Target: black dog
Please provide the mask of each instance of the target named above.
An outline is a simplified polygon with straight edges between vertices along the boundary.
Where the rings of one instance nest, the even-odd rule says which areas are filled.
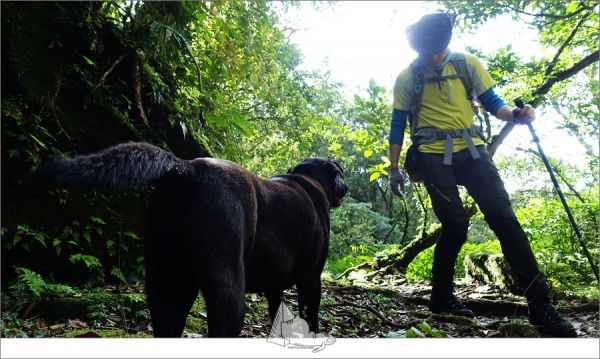
[[[112,147],[100,153],[46,163],[34,171],[34,178],[41,182],[57,186],[88,186],[121,189],[152,181],[156,186],[149,203],[145,240],[146,290],[156,337],[180,337],[190,309],[201,289],[204,295],[208,318],[208,335],[214,337],[238,336],[241,330],[245,313],[244,292],[262,292],[267,297],[271,319],[275,318],[283,290],[296,284],[300,316],[308,322],[311,331],[318,332],[318,312],[321,295],[320,277],[328,252],[330,222],[329,209],[341,205],[348,188],[342,181],[343,170],[337,163],[320,158],[308,158],[284,175],[261,179],[238,165],[225,160],[203,158],[187,161],[148,143],[127,143]]]

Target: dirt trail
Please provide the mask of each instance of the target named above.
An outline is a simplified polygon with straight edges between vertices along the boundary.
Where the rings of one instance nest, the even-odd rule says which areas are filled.
[[[324,291],[320,315],[321,331],[335,337],[354,337],[359,338],[431,336],[460,338],[471,337],[546,337],[535,328],[528,323],[526,314],[527,306],[524,299],[510,295],[504,295],[491,291],[488,286],[458,285],[456,291],[459,298],[477,314],[475,320],[458,316],[432,314],[427,307],[427,301],[432,287],[424,283],[405,283],[396,287],[372,287],[342,286],[331,283],[322,287]],[[598,303],[587,303],[576,300],[561,300],[556,302],[561,312],[576,327],[579,337],[600,337]],[[269,325],[250,320],[244,328],[243,336],[252,337],[267,337]],[[286,296],[286,304],[295,314],[296,296],[295,291],[287,291]],[[251,319],[252,313],[262,307],[259,300],[248,307]]]

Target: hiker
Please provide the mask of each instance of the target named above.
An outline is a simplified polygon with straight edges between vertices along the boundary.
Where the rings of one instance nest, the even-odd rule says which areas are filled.
[[[410,45],[420,56],[397,76],[394,88],[394,101],[389,138],[391,163],[390,184],[395,194],[400,195],[404,184],[404,177],[398,166],[405,131],[408,121],[413,145],[409,149],[405,166],[411,179],[422,180],[429,194],[434,211],[442,226],[442,232],[435,248],[432,271],[432,290],[429,307],[432,312],[474,317],[474,313],[462,304],[453,292],[454,266],[460,250],[467,238],[469,219],[459,196],[458,185],[464,186],[479,206],[489,226],[499,239],[504,256],[527,299],[529,321],[551,335],[568,337],[577,336],[574,327],[560,315],[550,301],[548,285],[539,269],[525,233],[516,218],[503,183],[489,153],[486,151],[479,127],[474,125],[472,101],[476,98],[486,110],[502,121],[524,123],[535,120],[535,111],[531,105],[512,109],[493,92],[494,82],[482,63],[474,55],[451,52],[448,47],[452,36],[453,18],[446,13],[432,13],[424,16],[416,23],[407,28],[406,33]]]

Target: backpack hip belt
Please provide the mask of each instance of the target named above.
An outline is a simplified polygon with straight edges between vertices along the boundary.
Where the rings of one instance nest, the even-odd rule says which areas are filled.
[[[473,159],[479,159],[480,155],[473,142],[471,137],[477,137],[484,139],[483,135],[479,127],[473,124],[470,128],[464,129],[441,130],[431,127],[426,127],[418,128],[411,137],[414,145],[417,146],[434,143],[435,142],[445,140],[445,149],[444,153],[443,164],[449,166],[452,164],[453,144],[453,138],[462,138],[465,142]]]

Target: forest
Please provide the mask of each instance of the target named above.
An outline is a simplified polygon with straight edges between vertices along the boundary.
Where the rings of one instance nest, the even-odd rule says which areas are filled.
[[[265,0],[233,1],[1,2],[2,39],[1,154],[1,337],[152,337],[152,324],[145,295],[143,230],[146,206],[152,183],[124,191],[38,187],[27,180],[33,168],[51,159],[89,154],[126,141],[149,142],[184,159],[211,157],[230,160],[263,178],[284,173],[307,157],[333,158],[343,167],[349,191],[341,207],[332,209],[329,250],[322,277],[322,297],[319,318],[321,331],[338,338],[544,337],[539,330],[527,322],[527,306],[505,261],[498,241],[467,191],[460,191],[469,215],[469,235],[455,266],[458,296],[478,315],[476,319],[432,313],[427,309],[433,253],[441,228],[424,185],[407,181],[404,197],[394,196],[389,185],[389,135],[393,84],[369,83],[349,100],[342,93],[342,85],[332,80],[325,71],[302,71],[303,52],[289,38],[291,30],[281,25],[278,12],[299,5],[294,2],[273,3]],[[438,2],[439,10],[456,14],[455,32],[471,31],[505,13],[537,30],[539,43],[551,50],[527,60],[519,57],[509,45],[487,54],[474,47],[468,51],[485,60],[498,92],[507,102],[515,98],[561,115],[556,129],[575,139],[585,148],[583,167],[546,154],[582,235],[577,237],[536,147],[518,148],[515,155],[503,155],[503,141],[515,128],[482,111],[476,120],[484,131],[488,148],[504,180],[511,183],[511,202],[549,285],[555,306],[574,324],[579,337],[599,337],[599,284],[580,244],[584,242],[596,266],[599,258],[599,154],[598,5],[596,1],[532,0],[455,0]],[[247,293],[242,337],[267,338],[271,327],[264,295]],[[207,334],[206,305],[199,295],[187,319],[183,337],[203,337]],[[285,299],[294,312],[299,299],[294,288],[285,292]]]

